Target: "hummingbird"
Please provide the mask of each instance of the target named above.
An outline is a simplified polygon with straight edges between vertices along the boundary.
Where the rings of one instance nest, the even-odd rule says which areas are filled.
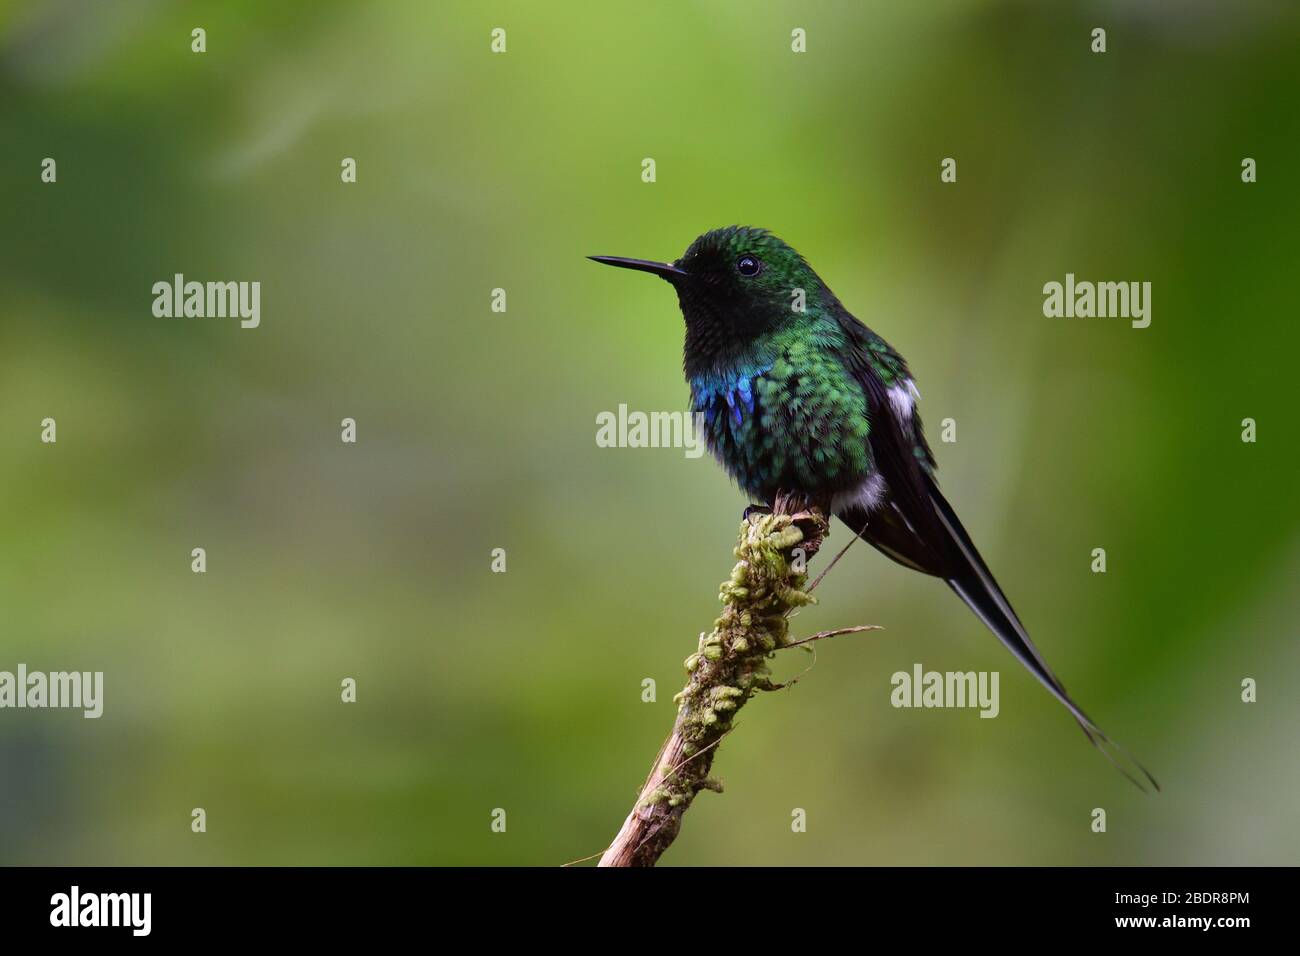
[[[684,371],[690,392],[690,408],[703,430],[706,446],[750,499],[771,504],[780,493],[802,498],[841,520],[854,534],[897,563],[943,581],[1074,718],[1092,744],[1129,780],[1145,792],[1144,784],[1121,763],[1124,759],[1156,790],[1161,789],[1151,774],[1110,738],[1073,701],[1045,661],[936,481],[936,461],[924,435],[918,407],[919,392],[905,359],[890,344],[851,314],[795,249],[763,228],[731,226],[702,234],[673,263],[599,255],[588,257],[599,263],[649,273],[667,281],[676,292],[685,323]]]

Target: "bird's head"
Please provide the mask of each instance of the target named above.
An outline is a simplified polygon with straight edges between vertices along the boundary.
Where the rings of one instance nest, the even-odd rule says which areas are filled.
[[[728,345],[741,345],[760,335],[776,330],[819,307],[828,294],[817,276],[796,250],[764,229],[735,226],[710,231],[696,239],[679,259],[670,263],[602,256],[590,257],[605,264],[648,272],[667,280],[676,289],[687,326],[687,347],[716,351]]]

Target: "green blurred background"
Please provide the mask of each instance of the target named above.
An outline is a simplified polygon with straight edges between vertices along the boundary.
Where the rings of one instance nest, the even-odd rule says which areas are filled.
[[[596,448],[594,415],[605,409],[684,409],[680,314],[666,285],[585,261],[593,252],[672,259],[705,229],[736,222],[767,226],[797,246],[851,309],[910,358],[947,492],[1054,668],[1087,710],[1154,770],[1167,792],[1144,798],[1092,751],[1068,717],[944,587],[859,546],[834,570],[795,632],[878,622],[886,631],[821,643],[816,666],[793,690],[754,702],[714,765],[727,793],[699,798],[665,864],[1293,864],[1300,860],[1295,413],[1300,11],[1289,3],[467,3],[121,2],[0,3],[0,444],[0,668],[104,670],[106,714],[0,710],[0,862],[24,864],[557,864],[599,851],[618,828],[671,721],[684,658],[713,618],[744,500],[711,460],[668,450]],[[1001,671],[1001,715],[892,709],[889,676],[918,662],[931,669]],[[262,323],[153,318],[151,284],[179,272],[190,278],[262,281]],[[1152,281],[1153,324],[1044,318],[1041,287],[1069,271],[1081,279]],[[786,677],[810,663],[795,651],[774,665]],[[1108,28],[1108,53],[1089,52],[1092,27]],[[57,445],[39,443],[43,417],[58,419]],[[342,417],[358,420],[358,444],[339,442]],[[207,548],[208,573],[190,572],[190,549]],[[358,183],[340,183],[342,157],[358,160]],[[1108,549],[1108,573],[1090,573],[1092,548]],[[1259,681],[1259,703],[1240,702],[1242,678]],[[358,703],[340,703],[340,680],[358,680]],[[507,29],[507,53],[489,52],[491,28]],[[1090,832],[1092,808],[1108,809],[1108,833]],[[1259,183],[1240,182],[1244,156],[1258,160]],[[945,156],[958,159],[958,183],[939,182]],[[57,185],[38,179],[45,156],[58,160]],[[191,808],[206,808],[208,833],[190,832]],[[1258,443],[1239,440],[1245,416],[1258,419]],[[945,417],[957,419],[957,443],[937,441]],[[202,26],[209,51],[190,53],[190,29]],[[494,287],[507,289],[508,312],[489,311]],[[790,52],[793,28],[806,29],[808,53]],[[641,182],[642,158],[657,160],[657,183]],[[794,807],[808,812],[807,833],[790,832]],[[496,547],[507,549],[507,574],[488,568]],[[492,809],[507,810],[507,832],[490,831]],[[640,700],[645,677],[658,681],[657,703]]]

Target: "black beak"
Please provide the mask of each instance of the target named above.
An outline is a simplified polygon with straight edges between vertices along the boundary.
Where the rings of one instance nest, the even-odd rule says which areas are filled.
[[[680,277],[688,275],[685,271],[670,263],[666,263],[646,260],[606,256],[588,256],[591,260],[608,265],[652,273],[671,282]]]

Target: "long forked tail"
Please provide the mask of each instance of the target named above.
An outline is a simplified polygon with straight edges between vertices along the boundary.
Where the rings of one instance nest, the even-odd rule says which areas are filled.
[[[1089,740],[1115,768],[1143,792],[1148,792],[1144,780],[1158,792],[1161,788],[1153,775],[1124,748],[1109,738],[1074,702],[1040,655],[1017,616],[948,503],[932,484],[930,491],[940,524],[953,545],[948,566],[947,584],[979,616],[990,630],[1074,717]]]

